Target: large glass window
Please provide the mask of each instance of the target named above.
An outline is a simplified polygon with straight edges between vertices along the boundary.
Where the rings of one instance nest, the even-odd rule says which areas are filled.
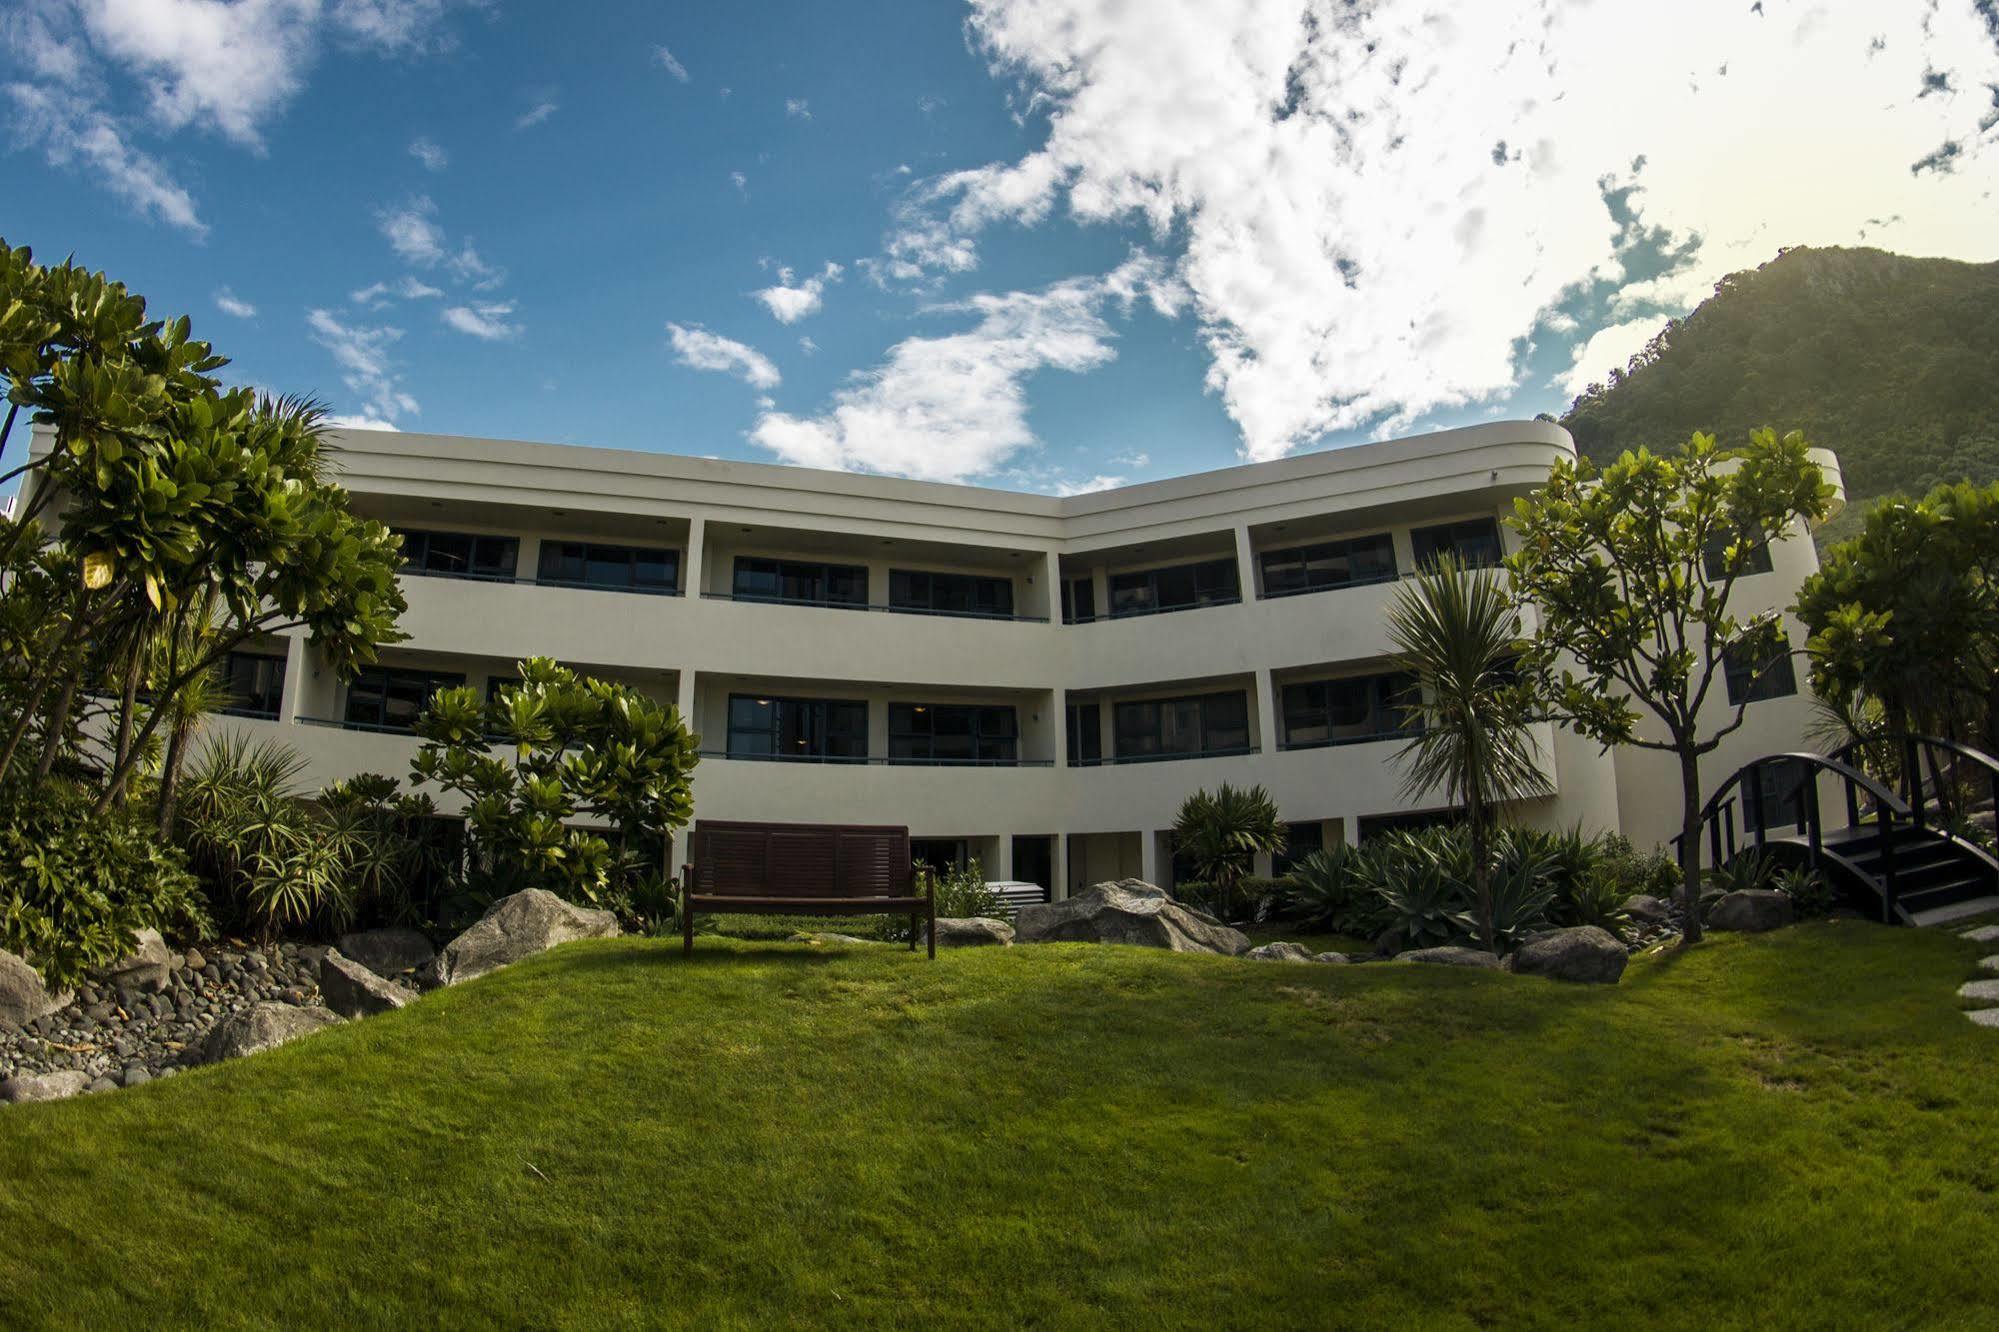
[[[679,551],[670,549],[564,541],[544,541],[540,548],[537,582],[614,590],[671,594],[677,587]]]
[[[1285,824],[1285,842],[1281,849],[1272,854],[1272,872],[1274,877],[1281,877],[1291,873],[1309,856],[1325,849],[1323,827],[1318,821]]]
[[[1780,630],[1772,626],[1769,633],[1746,638],[1726,651],[1723,663],[1729,704],[1733,706],[1797,694],[1797,685],[1788,642]]]
[[[465,684],[464,674],[415,669],[372,666],[363,669],[349,687],[344,720],[348,725],[370,729],[405,731],[413,729],[415,722],[436,692]]]
[[[895,762],[1013,765],[1018,759],[1017,713],[1011,705],[969,705],[894,703],[889,705],[889,758]]]
[[[1062,583],[1062,610],[1065,623],[1087,622],[1096,619],[1095,586],[1093,576],[1084,576],[1064,579]]]
[[[733,594],[737,599],[778,601],[843,606],[864,606],[867,602],[867,571],[865,567],[737,556],[734,566]]]
[[[231,651],[219,669],[224,702],[220,710],[228,715],[256,718],[277,718],[280,713],[286,663],[283,657]]]
[[[1417,722],[1407,705],[1417,687],[1413,676],[1405,672],[1286,684],[1281,691],[1284,747],[1288,749],[1364,741],[1407,733]]]
[[[1705,576],[1711,582],[1722,582],[1728,574],[1727,551],[1737,539],[1736,534],[1723,532],[1709,539],[1703,551]],[[1736,570],[1737,578],[1772,572],[1773,565],[1767,542],[1757,542],[1742,554],[1740,566]]]
[[[1494,567],[1502,562],[1502,548],[1496,519],[1487,517],[1413,529],[1411,535],[1414,559],[1419,570],[1433,565],[1441,554],[1452,553],[1461,565],[1469,567]]]
[[[867,706],[866,701],[786,698],[733,695],[729,699],[727,753],[732,758],[842,762],[864,761],[867,756]]]
[[[1390,534],[1382,534],[1263,552],[1260,556],[1264,597],[1279,597],[1361,584],[1393,580],[1398,575]]]
[[[1114,704],[1113,723],[1116,756],[1120,760],[1249,752],[1247,696],[1240,692],[1224,692],[1195,696]]]
[[[1009,617],[1013,614],[1013,585],[1009,578],[956,573],[892,570],[890,576],[890,604],[893,609],[960,616]]]
[[[1071,766],[1085,765],[1099,763],[1102,758],[1101,711],[1098,702],[1070,703],[1066,710],[1067,742],[1068,760]]]
[[[514,537],[424,530],[395,529],[403,539],[404,573],[433,576],[499,580],[511,580],[517,576],[518,539]]]
[[[1189,609],[1197,606],[1233,603],[1241,598],[1235,560],[1230,558],[1210,561],[1114,574],[1110,578],[1111,615],[1117,617]]]

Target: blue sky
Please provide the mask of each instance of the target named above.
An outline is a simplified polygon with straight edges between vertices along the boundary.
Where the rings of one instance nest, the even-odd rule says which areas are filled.
[[[1995,259],[1992,192],[1999,159],[1999,14],[1989,0],[1894,5],[1694,3],[1669,12],[1527,0],[1476,8],[1389,0],[1355,9],[1300,0],[705,5],[468,3],[463,0],[19,0],[4,10],[5,239],[109,270],[214,340],[242,381],[322,397],[342,416],[396,428],[777,460],[1062,492],[1563,406],[1732,270],[1769,260],[1781,245],[1868,243],[1912,253]]]

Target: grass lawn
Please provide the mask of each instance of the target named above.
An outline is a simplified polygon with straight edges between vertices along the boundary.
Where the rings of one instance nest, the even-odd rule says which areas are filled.
[[[420,1003],[271,1053],[123,1093],[0,1110],[0,1325],[397,1324],[676,1322],[746,1326],[840,1322],[1235,1325],[1421,1324],[1991,1326],[1999,1284],[1999,1034],[1966,1023],[1953,994],[1982,950],[1948,935],[1836,922],[1708,943],[1688,958],[1641,958],[1613,990],[1451,968],[1286,966],[1075,944],[941,954],[703,940],[690,964],[672,941],[577,944]]]

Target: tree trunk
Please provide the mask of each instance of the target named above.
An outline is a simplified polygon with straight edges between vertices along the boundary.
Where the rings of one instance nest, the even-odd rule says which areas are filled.
[[[1679,753],[1683,795],[1683,811],[1680,848],[1681,886],[1681,906],[1684,919],[1683,946],[1700,942],[1702,934],[1699,912],[1700,890],[1700,855],[1701,792],[1697,754],[1683,748]]]
[[[121,696],[120,714],[117,728],[114,761],[106,793],[111,800],[122,799],[133,750],[134,715],[137,705],[137,695],[144,668],[144,635],[135,633]]]
[[[164,839],[171,835],[176,807],[177,783],[184,760],[187,737],[191,724],[177,724],[170,730],[167,750],[163,761],[157,805],[159,835]]]
[[[44,746],[36,771],[36,781],[44,780],[50,775],[62,749],[64,733],[81,684],[81,671],[72,671],[66,680],[63,690],[45,725]]]
[[[1500,952],[1496,937],[1492,893],[1487,815],[1482,802],[1475,797],[1467,801],[1470,821],[1470,842],[1475,903],[1481,940],[1486,950],[1496,955]]]

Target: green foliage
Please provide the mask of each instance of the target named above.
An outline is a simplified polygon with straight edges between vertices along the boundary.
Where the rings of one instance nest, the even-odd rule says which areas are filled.
[[[1794,868],[1775,874],[1771,885],[1790,899],[1796,916],[1800,919],[1812,919],[1828,916],[1836,904],[1836,898],[1831,885],[1824,875],[1810,869]]]
[[[926,877],[934,894],[935,915],[942,919],[983,917],[1006,920],[1012,913],[1005,901],[987,884],[979,859],[971,858],[965,864],[951,866],[940,875],[923,864],[913,867],[919,895]],[[908,917],[896,916],[871,917],[874,936],[890,942],[905,942],[911,937]]]
[[[380,774],[359,774],[324,788],[316,801],[330,841],[337,847],[360,924],[420,925],[433,923],[433,904],[438,888],[447,882],[460,857],[455,823],[437,818],[436,806],[426,794],[401,792],[399,779]]]
[[[1371,888],[1383,906],[1389,927],[1399,934],[1404,949],[1416,949],[1460,942],[1473,934],[1464,921],[1470,890],[1468,849],[1444,837],[1400,832],[1386,835],[1379,851],[1362,862]]]
[[[1675,753],[1682,773],[1682,898],[1691,907],[1698,893],[1699,758],[1741,725],[1747,696],[1718,723],[1701,719],[1708,700],[1724,689],[1726,657],[1781,632],[1778,611],[1737,616],[1730,595],[1757,549],[1827,514],[1833,491],[1810,455],[1804,434],[1758,429],[1744,451],[1724,456],[1711,435],[1696,433],[1681,448],[1659,456],[1642,447],[1598,471],[1586,460],[1555,465],[1544,488],[1515,504],[1520,547],[1508,560],[1516,594],[1537,609],[1537,629],[1525,665],[1546,710],[1603,746],[1632,745]],[[1788,643],[1757,663],[1757,674],[1774,666]],[[1721,551],[1719,577],[1707,576],[1708,554]],[[1699,938],[1690,913],[1688,940]]]
[[[1767,857],[1753,850],[1746,850],[1721,865],[1709,867],[1705,872],[1705,880],[1711,889],[1722,894],[1739,891],[1764,890],[1773,888],[1778,869]]]
[[[412,764],[413,777],[462,797],[466,805],[468,852],[460,887],[472,907],[528,887],[544,888],[574,902],[631,913],[633,896],[661,871],[666,842],[692,814],[691,771],[698,762],[698,738],[687,730],[676,708],[656,702],[623,685],[580,675],[544,657],[520,662],[518,682],[502,687],[489,702],[465,686],[436,693],[415,727],[423,743]]]
[[[1284,829],[1276,802],[1262,785],[1239,789],[1223,782],[1212,794],[1203,789],[1186,798],[1177,815],[1174,828],[1175,846],[1189,856],[1195,868],[1194,878],[1209,886],[1208,909],[1223,920],[1234,919],[1240,904],[1240,885],[1251,875],[1256,854],[1280,852],[1284,845]]]
[[[1383,842],[1379,840],[1360,849],[1342,844],[1310,854],[1298,864],[1274,903],[1279,914],[1298,921],[1313,931],[1371,937],[1385,927],[1380,902],[1373,890],[1377,875],[1369,859],[1382,853]]]
[[[90,788],[55,779],[27,792],[18,787],[0,790],[0,947],[24,957],[53,989],[73,986],[87,969],[109,964],[130,953],[136,931],[150,927],[169,933],[200,934],[207,926],[199,888],[182,852],[158,839],[147,822],[124,811],[95,815]]]
[[[1850,509],[1826,531],[1830,539],[1856,525],[1870,500],[1891,495],[1922,495],[1940,485],[1999,481],[1999,265],[1910,258],[1874,250],[1796,247],[1756,270],[1730,274],[1698,310],[1670,324],[1622,371],[1584,393],[1562,419],[1583,452],[1602,464],[1641,445],[1706,430],[1733,439],[1771,420],[1789,421],[1839,456]]]
[[[1467,894],[1467,908],[1455,914],[1456,921],[1470,936],[1481,939],[1492,952],[1511,953],[1528,935],[1548,927],[1556,893],[1553,858],[1546,850],[1528,843],[1517,843],[1507,848],[1489,882],[1489,903],[1481,904],[1475,892]]]

